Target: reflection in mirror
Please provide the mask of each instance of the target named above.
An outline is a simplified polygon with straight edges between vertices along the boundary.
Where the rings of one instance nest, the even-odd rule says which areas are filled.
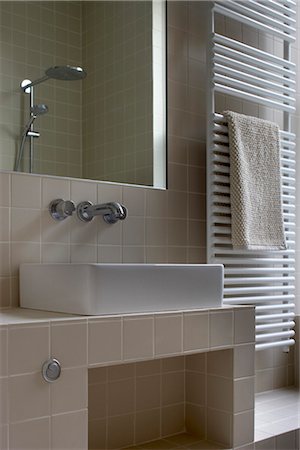
[[[0,31],[0,169],[18,171],[165,187],[166,169],[166,84],[165,1],[14,1],[0,1],[1,26]]]

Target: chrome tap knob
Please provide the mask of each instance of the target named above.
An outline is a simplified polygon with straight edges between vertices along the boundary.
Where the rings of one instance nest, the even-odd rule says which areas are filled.
[[[42,375],[45,381],[51,383],[55,381],[60,377],[61,371],[61,367],[60,363],[57,359],[51,358],[45,362],[42,367]]]
[[[70,200],[65,201],[62,199],[54,199],[49,205],[49,210],[50,214],[54,220],[60,221],[65,219],[68,217],[72,216],[72,215],[76,208],[74,202]]]

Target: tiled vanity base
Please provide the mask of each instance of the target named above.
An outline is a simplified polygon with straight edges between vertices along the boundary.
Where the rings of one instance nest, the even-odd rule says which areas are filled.
[[[204,423],[203,437],[224,445],[228,448],[235,448],[254,441],[254,413],[253,402],[247,393],[254,391],[254,310],[249,307],[226,308],[155,314],[102,317],[79,317],[19,309],[3,311],[0,315],[0,390],[1,450],[63,450],[88,450],[88,370],[107,367],[107,371],[113,370],[111,366],[133,363],[137,365],[144,361],[165,360],[179,356],[190,362],[200,360],[205,360],[205,368],[190,367],[184,374],[189,377],[190,400],[186,397],[185,415],[190,414],[190,430],[197,431]],[[49,384],[41,378],[41,365],[51,356],[56,358],[62,363],[62,375],[56,382]],[[200,397],[195,386],[200,386],[205,394]],[[117,448],[118,443],[110,443],[108,448]],[[123,414],[112,412],[109,417]]]

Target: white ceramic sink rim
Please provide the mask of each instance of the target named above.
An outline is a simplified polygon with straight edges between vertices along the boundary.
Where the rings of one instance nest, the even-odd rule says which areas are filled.
[[[223,295],[223,266],[218,264],[169,264],[97,263],[53,263],[45,264],[34,263],[20,265],[20,302],[22,307],[58,312],[86,315],[102,315],[186,310],[195,309],[221,307]]]

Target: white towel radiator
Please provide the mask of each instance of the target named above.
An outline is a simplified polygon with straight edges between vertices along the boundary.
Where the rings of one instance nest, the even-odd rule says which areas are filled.
[[[295,40],[295,2],[291,0],[249,0],[245,2],[227,0],[220,2],[213,2],[210,17],[211,43],[208,53],[208,60],[211,64],[209,76],[208,104],[207,153],[207,236],[208,263],[224,263],[225,270],[224,304],[252,304],[256,306],[256,349],[260,350],[273,347],[282,347],[287,350],[294,342],[295,253],[295,136],[291,131],[291,114],[295,109],[295,66],[290,60],[290,46]],[[285,251],[249,251],[233,250],[231,243],[231,223],[228,134],[226,122],[220,111],[215,110],[215,93],[220,93],[281,111],[283,116],[283,128],[280,133],[281,144],[282,194],[286,240],[288,247]],[[260,33],[264,32],[282,42],[283,59],[274,55],[216,33],[214,29],[216,13],[235,20],[242,24],[252,27]]]

